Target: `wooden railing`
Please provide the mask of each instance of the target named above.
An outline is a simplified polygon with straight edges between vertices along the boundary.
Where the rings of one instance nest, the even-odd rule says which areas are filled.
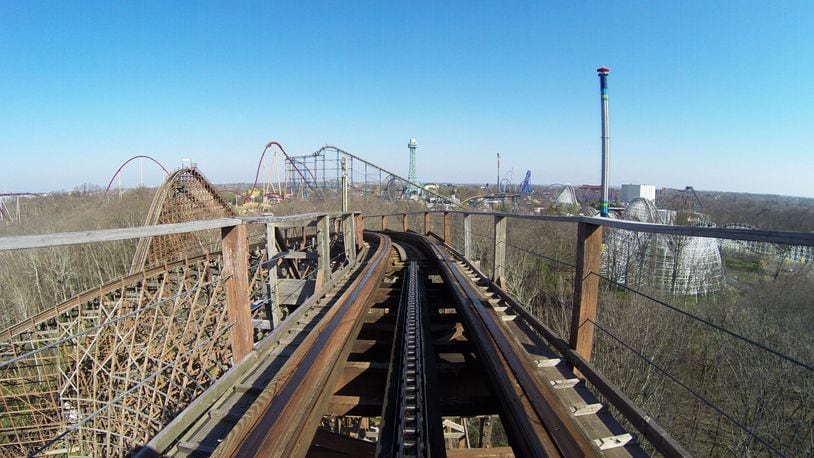
[[[315,290],[315,294],[321,294],[331,277],[330,260],[330,242],[332,233],[340,233],[344,236],[345,256],[353,261],[362,244],[363,218],[359,212],[345,213],[312,213],[288,216],[237,217],[148,226],[48,234],[0,237],[0,251],[20,250],[105,242],[220,229],[223,254],[223,273],[225,279],[226,300],[230,322],[234,324],[230,330],[230,340],[235,362],[239,361],[250,352],[253,344],[253,328],[249,306],[249,271],[248,260],[249,248],[247,225],[258,224],[266,225],[268,260],[278,252],[274,242],[274,228],[303,228],[316,226],[318,263]],[[269,287],[272,294],[276,294],[276,269],[270,269]]]
[[[505,275],[507,238],[506,233],[508,220],[512,219],[576,224],[576,273],[574,281],[574,306],[568,339],[571,347],[585,360],[590,362],[594,329],[592,324],[596,319],[598,302],[603,228],[611,228],[646,233],[693,237],[702,237],[757,242],[807,246],[814,246],[814,233],[687,226],[665,225],[596,217],[573,216],[523,215],[492,212],[426,211],[417,212],[371,215],[367,217],[380,219],[382,230],[393,229],[408,231],[411,217],[423,218],[423,234],[429,234],[433,231],[431,215],[442,215],[441,239],[449,243],[452,239],[452,215],[463,215],[463,254],[467,259],[472,260],[472,216],[492,217],[493,235],[491,279],[503,288],[506,283]],[[387,223],[394,220],[402,222],[396,229]]]

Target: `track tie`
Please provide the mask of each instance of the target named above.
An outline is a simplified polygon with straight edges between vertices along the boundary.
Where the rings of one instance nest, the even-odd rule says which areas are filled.
[[[572,413],[575,417],[577,416],[592,415],[597,413],[604,408],[604,405],[600,403],[596,403],[594,404],[588,404],[575,406],[571,406],[570,409]]]
[[[580,383],[582,381],[578,378],[572,378],[570,379],[551,380],[550,383],[555,389],[559,389],[572,388]]]
[[[503,314],[505,315],[501,315],[501,320],[505,322],[512,321],[516,319],[518,315],[514,314]]]
[[[636,443],[635,438],[632,434],[625,433],[619,435],[607,437],[599,439],[595,439],[594,442],[600,450],[608,450]]]
[[[212,446],[202,444],[199,442],[179,442],[177,446],[180,451],[187,453],[203,453],[210,454],[214,453],[216,448]]]
[[[217,420],[223,420],[231,422],[236,423],[242,418],[241,414],[233,412],[223,409],[214,409],[210,411],[210,417]]]
[[[243,393],[247,393],[258,394],[263,391],[265,387],[260,385],[256,385],[249,383],[242,383],[235,386],[235,391]]]

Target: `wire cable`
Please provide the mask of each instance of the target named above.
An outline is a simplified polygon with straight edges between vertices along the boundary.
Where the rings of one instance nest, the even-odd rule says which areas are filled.
[[[599,278],[618,286],[621,288],[639,295],[680,314],[699,322],[728,335],[759,348],[793,364],[806,369],[814,373],[814,367],[806,363],[768,347],[756,341],[729,330],[693,314],[635,289],[612,280],[605,276],[591,271],[589,275],[595,275]]]
[[[588,319],[594,326],[605,333],[614,340],[666,376],[671,380],[686,390],[699,400],[729,420],[751,436],[763,445],[778,455],[783,456],[787,456],[768,443],[757,434],[725,412],[703,396],[691,388],[668,371],[657,364],[650,358],[628,344],[593,320]]]

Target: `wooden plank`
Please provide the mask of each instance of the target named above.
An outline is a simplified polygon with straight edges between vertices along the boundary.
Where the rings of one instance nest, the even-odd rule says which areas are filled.
[[[599,285],[599,274],[602,243],[602,226],[586,223],[578,223],[576,270],[574,285],[574,305],[570,333],[570,347],[588,361],[590,361],[593,342],[594,327],[591,322],[596,320]]]
[[[319,219],[317,229],[317,250],[319,255],[318,264],[318,269],[316,281],[316,290],[320,291],[330,278],[330,222],[328,217],[324,216]]]
[[[362,250],[364,243],[365,218],[363,214],[359,213],[355,213],[356,223],[356,228],[355,226],[356,234],[356,238],[355,236],[357,253]]]
[[[311,252],[295,251],[291,251],[287,252],[283,252],[279,253],[284,259],[318,259],[318,253]]]
[[[281,318],[279,297],[277,289],[278,272],[277,261],[275,261],[268,269],[267,291],[271,301],[267,305],[267,317],[271,322],[273,328],[279,324]],[[266,223],[266,230],[267,258],[271,260],[277,255],[278,251],[276,236],[276,228],[274,223]]]
[[[493,265],[493,271],[492,280],[501,287],[505,287],[505,273],[506,251],[506,238],[507,216],[496,215],[494,218],[494,236]]]
[[[342,216],[342,222],[343,242],[345,255],[347,260],[352,260],[355,256],[355,240],[356,232],[355,227],[356,221],[352,214],[347,214]]]
[[[234,226],[241,223],[240,219],[234,218],[220,218],[218,219],[138,227],[47,234],[37,235],[4,237],[0,238],[0,251],[61,246],[88,243],[113,241],[164,235],[175,234]]]
[[[245,217],[223,218],[187,222],[123,228],[46,234],[22,236],[0,237],[0,251],[59,246],[133,239],[137,238],[176,234],[235,226],[242,223],[276,223],[279,228],[307,226],[314,226],[316,219],[322,216],[341,216],[339,213],[310,213],[300,215],[277,217],[268,216],[264,217]]]
[[[316,431],[307,456],[316,458],[323,457],[350,456],[363,458],[364,457],[374,457],[376,449],[375,443],[327,431],[320,428]]]
[[[226,305],[230,322],[235,324],[230,329],[230,342],[235,363],[239,362],[252,350],[253,342],[253,331],[249,303],[248,258],[248,245],[246,225],[240,225],[222,228],[223,264],[224,288],[226,292]]]
[[[449,212],[443,212],[443,241],[449,244],[453,243],[452,242],[451,231],[451,216]]]
[[[493,448],[480,448],[458,449],[450,449],[446,450],[446,456],[449,458],[511,458],[515,457],[512,447],[495,447]]]
[[[297,305],[303,303],[305,299],[312,296],[316,289],[316,280],[285,279],[278,280],[277,288],[278,290],[277,297],[278,295],[280,305]]]
[[[464,225],[464,256],[468,259],[472,259],[472,227],[471,214],[465,212],[463,215]]]

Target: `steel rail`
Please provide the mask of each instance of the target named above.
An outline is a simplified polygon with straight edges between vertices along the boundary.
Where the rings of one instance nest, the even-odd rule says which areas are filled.
[[[322,147],[310,155],[312,156],[316,156],[326,151],[331,150],[350,157],[354,160],[357,160],[367,165],[378,169],[408,184],[415,186],[425,192],[441,199],[446,203],[462,208],[461,204],[453,202],[447,197],[435,192],[425,189],[423,185],[405,178],[360,157],[335,146],[331,145],[327,145]],[[303,158],[307,156],[299,156]]]
[[[127,164],[136,159],[140,158],[145,159],[149,159],[160,167],[164,172],[167,177],[171,174],[162,163],[155,159],[147,155],[137,155],[130,158],[123,163],[117,170],[111,178],[106,188],[105,192],[109,192],[110,189],[115,179]]]
[[[367,308],[371,299],[371,293],[384,276],[391,249],[390,237],[367,233],[368,240],[378,245],[354,280],[317,326],[300,345],[276,378],[263,391],[244,417],[239,421],[215,451],[214,456],[304,456],[307,452],[326,405],[342,369],[342,363],[350,352],[354,340],[362,324],[364,312]]]
[[[539,380],[530,364],[523,358],[524,351],[502,328],[483,306],[481,298],[475,288],[455,265],[454,261],[438,246],[417,235],[405,234],[394,238],[406,237],[427,250],[438,263],[441,273],[449,287],[464,325],[489,376],[497,390],[497,394],[504,408],[512,444],[519,456],[598,456],[598,450],[592,442],[572,420],[551,389]]]

